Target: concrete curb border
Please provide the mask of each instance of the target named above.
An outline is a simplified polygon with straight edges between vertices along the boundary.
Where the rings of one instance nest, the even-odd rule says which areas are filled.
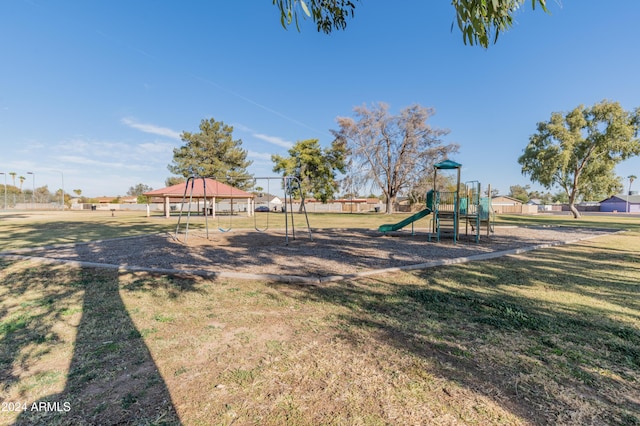
[[[20,249],[0,253],[0,257],[13,260],[30,260],[36,262],[48,264],[62,264],[76,267],[99,268],[113,270],[124,273],[131,273],[140,272],[159,275],[190,276],[195,276],[214,279],[224,278],[250,280],[261,280],[293,284],[316,285],[333,282],[348,281],[380,274],[414,270],[422,270],[442,266],[452,265],[516,255],[536,250],[571,244],[601,237],[605,235],[594,235],[573,240],[559,241],[500,251],[450,259],[443,259],[430,262],[387,268],[369,270],[351,274],[316,277],[273,274],[258,274],[238,272],[179,269],[167,269],[80,261],[59,259],[37,256],[29,256],[22,253],[43,248]],[[615,235],[627,231],[621,230],[606,235]]]

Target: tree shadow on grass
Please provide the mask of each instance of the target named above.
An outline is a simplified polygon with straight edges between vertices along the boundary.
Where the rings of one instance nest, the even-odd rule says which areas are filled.
[[[99,240],[127,236],[142,235],[167,231],[172,227],[165,223],[136,223],[120,222],[116,218],[112,219],[106,218],[107,223],[76,221],[42,221],[23,223],[18,222],[3,224],[3,238],[0,242],[0,250],[6,250],[15,248],[70,243]]]
[[[31,217],[29,214],[25,213],[10,213],[6,214],[0,214],[0,220],[20,219],[25,219]]]
[[[57,287],[63,290],[47,293],[47,273],[61,273],[59,269],[43,266],[30,270],[45,275],[42,279],[33,280],[29,276],[9,277],[17,292],[24,292],[35,286],[44,287],[46,305],[37,316],[30,317],[23,326],[6,334],[3,342],[8,351],[3,353],[1,375],[7,386],[19,379],[12,374],[12,365],[24,359],[26,369],[30,357],[37,359],[38,355],[28,350],[35,345],[53,351],[52,345],[67,345],[71,342],[57,335],[55,324],[78,312],[69,311],[73,299],[82,304],[81,315],[76,331],[72,356],[63,391],[43,398],[28,406],[15,424],[97,424],[180,424],[168,389],[139,331],[134,324],[121,298],[119,291],[122,284],[118,272],[101,269],[84,268],[68,271]],[[46,386],[46,382],[38,379],[33,386]],[[142,285],[135,281],[126,284],[135,288]],[[185,282],[181,291],[189,289],[189,283]],[[60,372],[44,372],[55,376]],[[148,285],[148,279],[140,280]]]
[[[69,284],[65,286],[57,285],[57,273],[46,268],[35,267],[31,268],[23,267],[14,268],[15,262],[0,259],[0,272],[3,285],[4,299],[21,301],[18,308],[14,302],[4,303],[0,309],[0,333],[2,345],[0,347],[0,381],[3,391],[19,380],[12,367],[15,362],[23,370],[27,369],[26,362],[34,350],[26,349],[33,343],[44,345],[47,352],[53,347],[64,344],[60,336],[53,329],[53,323],[60,321],[64,321],[74,300],[81,297],[81,289],[76,285],[71,273],[65,274],[65,278],[69,278]],[[30,297],[30,292],[39,297]]]
[[[536,254],[531,261],[504,259],[420,271],[404,282],[391,276],[318,287],[301,287],[296,297],[347,307],[348,313],[340,317],[339,335],[355,344],[363,332],[384,344],[434,362],[434,373],[484,395],[531,424],[640,424],[640,331],[632,325],[638,318],[640,289],[637,282],[638,266],[628,257],[634,254],[593,248],[588,256],[568,250],[546,250]],[[610,271],[612,258],[616,263],[616,276],[604,281],[596,262],[602,262],[601,269]],[[593,305],[582,305],[562,298],[567,293],[574,293],[583,300],[601,301]],[[543,292],[533,296],[519,289]],[[553,292],[562,292],[558,299],[554,299]]]
[[[535,215],[523,216],[515,215],[511,216],[507,215],[500,215],[498,226],[514,223],[517,226],[530,226],[534,227],[539,226],[548,226],[577,227],[598,229],[599,228],[635,230],[640,230],[640,219],[637,215],[633,216],[621,216],[618,218],[613,217],[611,221],[603,220],[601,215],[596,218],[591,218],[590,215],[584,215],[579,219],[574,219],[567,211],[567,215]]]

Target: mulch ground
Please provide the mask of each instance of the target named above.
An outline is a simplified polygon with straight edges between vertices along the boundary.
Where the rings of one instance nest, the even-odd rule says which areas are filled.
[[[126,268],[145,268],[166,270],[197,271],[312,277],[348,276],[369,271],[486,255],[535,246],[560,244],[612,233],[612,230],[563,227],[497,227],[490,236],[482,235],[478,244],[473,238],[463,235],[457,245],[450,240],[430,241],[426,230],[406,231],[383,234],[376,230],[358,229],[323,229],[313,230],[310,237],[308,230],[297,230],[293,239],[290,231],[287,244],[285,230],[270,230],[266,232],[239,229],[228,232],[210,231],[208,237],[201,231],[191,231],[185,239],[184,233],[178,236],[166,234],[108,240],[35,249],[19,253],[28,256],[120,266]]]

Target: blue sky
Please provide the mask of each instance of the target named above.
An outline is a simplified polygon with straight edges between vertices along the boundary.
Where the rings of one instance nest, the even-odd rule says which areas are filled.
[[[567,111],[581,104],[589,106],[604,99],[619,101],[626,110],[640,106],[640,49],[635,31],[640,17],[640,1],[618,0],[606,3],[594,0],[550,0],[551,15],[530,8],[529,0],[518,14],[516,25],[487,50],[464,45],[458,28],[450,29],[455,16],[449,1],[402,0],[395,2],[361,0],[346,30],[329,34],[317,33],[313,22],[302,22],[301,32],[281,28],[278,9],[269,1],[157,1],[4,0],[0,2],[0,172],[35,173],[35,185],[58,189],[64,176],[65,190],[81,189],[86,196],[124,195],[130,187],[142,182],[156,189],[164,186],[173,149],[181,145],[180,132],[197,130],[201,119],[212,118],[234,126],[234,137],[241,139],[253,163],[249,170],[256,176],[273,176],[270,154],[283,154],[298,140],[316,138],[327,147],[338,116],[350,116],[354,106],[386,101],[394,112],[415,103],[437,109],[429,124],[451,130],[445,141],[461,144],[460,152],[453,159],[463,164],[463,180],[479,180],[507,193],[510,185],[531,183],[521,175],[517,160],[538,122],[548,120],[553,111]],[[617,167],[619,176],[640,175],[640,158],[633,158]],[[29,175],[24,187],[31,188],[33,175]]]

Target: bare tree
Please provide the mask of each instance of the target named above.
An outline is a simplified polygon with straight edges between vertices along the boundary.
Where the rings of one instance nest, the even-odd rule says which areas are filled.
[[[437,175],[437,181],[434,188],[434,176],[430,173],[425,173],[421,178],[410,187],[407,193],[409,200],[412,205],[426,203],[426,195],[429,190],[438,188],[442,190],[449,190],[448,188],[453,188],[450,190],[454,191],[457,189],[457,182],[455,177],[450,174],[441,173]]]
[[[373,182],[383,191],[387,205],[387,213],[392,213],[397,196],[414,185],[426,174],[430,174],[434,164],[444,159],[449,154],[458,150],[457,144],[443,144],[441,137],[448,134],[448,130],[433,128],[426,121],[435,113],[435,109],[412,105],[402,110],[399,115],[391,115],[387,104],[379,103],[370,109],[365,105],[354,108],[356,119],[345,117],[336,118],[341,129],[333,132],[336,137],[345,141],[349,150],[354,169]]]

